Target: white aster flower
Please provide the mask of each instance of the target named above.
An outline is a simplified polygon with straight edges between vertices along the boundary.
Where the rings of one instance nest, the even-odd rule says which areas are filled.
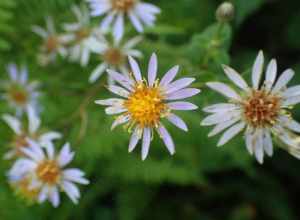
[[[35,141],[28,140],[29,146],[28,148],[23,148],[22,151],[28,158],[22,158],[17,160],[9,172],[9,176],[15,179],[21,179],[24,177],[30,176],[29,181],[29,189],[39,189],[38,202],[41,203],[47,200],[51,202],[54,207],[57,207],[60,203],[60,197],[59,192],[60,190],[66,193],[71,200],[76,204],[80,196],[79,190],[75,183],[88,185],[88,180],[84,178],[84,172],[76,168],[66,168],[64,167],[73,160],[74,154],[70,149],[70,145],[67,143],[63,146],[59,154],[56,155],[53,146],[46,148],[47,152],[45,153],[43,149]]]
[[[103,38],[97,38],[95,37],[89,40],[87,44],[92,51],[93,52],[100,55],[100,58],[102,61],[93,71],[90,76],[89,81],[90,83],[94,83],[105,71],[108,68],[128,74],[127,61],[127,56],[137,57],[141,57],[142,53],[138,50],[133,48],[143,39],[139,36],[138,36],[131,39],[125,43],[115,42],[112,43]],[[111,77],[108,77],[109,84],[112,84],[112,80]]]
[[[216,82],[208,82],[207,86],[223,95],[229,99],[229,103],[221,103],[206,107],[204,111],[212,114],[203,120],[201,124],[205,126],[215,125],[214,129],[209,133],[209,137],[225,131],[219,141],[218,146],[224,145],[231,139],[242,131],[244,131],[244,136],[247,148],[250,154],[254,154],[259,163],[263,163],[264,153],[269,156],[273,156],[273,146],[271,138],[272,134],[290,147],[285,147],[290,153],[299,158],[300,158],[300,147],[297,145],[292,137],[293,132],[300,133],[300,124],[292,119],[289,109],[294,105],[300,102],[300,85],[289,88],[285,87],[295,74],[290,68],[283,72],[276,81],[277,73],[277,64],[275,59],[271,60],[266,70],[265,79],[261,84],[261,79],[263,75],[263,70],[264,58],[261,50],[255,62],[252,71],[252,89],[237,72],[228,66],[224,66],[224,71],[227,76],[241,91],[238,93],[224,83]]]
[[[122,38],[124,31],[124,17],[128,15],[128,17],[135,28],[139,33],[143,32],[144,28],[143,26],[153,26],[155,22],[156,18],[156,14],[160,13],[160,9],[152,4],[146,3],[139,0],[86,0],[90,3],[91,11],[91,16],[99,16],[106,15],[106,16],[101,23],[101,29],[106,32],[113,25],[113,33],[114,37],[118,42]]]
[[[30,107],[38,111],[38,98],[40,94],[37,90],[39,83],[35,81],[28,82],[28,71],[24,66],[20,71],[15,64],[9,64],[7,67],[7,71],[9,75],[10,79],[5,81],[1,81],[1,88],[3,91],[2,98],[8,101],[9,105],[16,110],[16,114],[19,116]]]
[[[148,70],[148,80],[143,79],[138,63],[130,56],[129,61],[133,76],[127,76],[108,69],[108,74],[122,87],[114,85],[108,86],[108,90],[123,98],[112,98],[104,100],[98,100],[94,103],[106,106],[105,112],[109,115],[119,115],[112,125],[112,129],[121,124],[126,124],[129,130],[133,129],[129,146],[129,152],[133,151],[141,138],[142,140],[142,159],[145,160],[148,154],[152,137],[156,129],[171,155],[175,153],[175,148],[173,140],[167,130],[160,121],[165,118],[177,127],[187,132],[187,126],[183,120],[172,112],[178,110],[192,110],[197,109],[197,106],[189,102],[181,101],[176,101],[194,96],[201,91],[193,88],[186,88],[196,79],[192,78],[184,78],[173,81],[180,67],[176,66],[169,70],[160,81],[156,79],[158,66],[157,63],[157,58],[154,53],[149,61]]]
[[[13,140],[11,144],[12,149],[5,154],[4,159],[11,159],[16,157],[20,157],[24,156],[22,149],[28,147],[27,139],[31,139],[35,141],[44,147],[50,147],[53,145],[53,141],[61,138],[61,134],[57,132],[53,131],[45,132],[40,128],[41,122],[40,118],[37,115],[32,108],[28,108],[27,116],[28,120],[28,127],[24,126],[21,121],[17,118],[7,114],[3,114],[2,118],[13,131],[15,134]]]
[[[54,23],[52,18],[47,16],[46,21],[46,28],[41,27],[36,25],[32,26],[32,31],[42,38],[43,42],[41,48],[41,52],[38,57],[41,65],[47,65],[52,62],[54,62],[58,54],[63,57],[67,57],[67,48],[66,50],[65,45],[69,40],[70,42],[69,36],[65,36],[59,35],[56,31]]]
[[[71,62],[80,62],[81,66],[85,66],[88,64],[90,56],[90,49],[86,44],[89,39],[94,35],[101,37],[101,31],[97,28],[91,27],[90,16],[89,12],[87,8],[83,6],[80,8],[74,5],[71,9],[75,16],[77,20],[75,23],[68,23],[64,25],[64,30],[68,33],[63,36],[70,40],[69,45],[69,54]]]

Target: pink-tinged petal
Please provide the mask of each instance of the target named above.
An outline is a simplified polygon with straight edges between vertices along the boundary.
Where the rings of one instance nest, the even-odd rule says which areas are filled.
[[[169,94],[175,92],[188,86],[193,82],[195,81],[195,78],[183,78],[178,80],[177,80],[172,83],[170,83],[167,87],[166,85],[165,91],[166,89],[166,94]]]
[[[132,87],[134,84],[134,82],[127,77],[122,74],[112,70],[107,70],[108,74],[117,82],[124,87],[130,91],[134,90],[133,89]]]
[[[163,140],[163,141],[167,148],[170,154],[173,155],[175,152],[175,146],[172,138],[166,128],[162,125],[161,124],[158,128],[158,131],[160,136]]]
[[[259,86],[263,71],[264,59],[263,53],[264,52],[260,51],[256,59],[252,69],[252,82],[254,89],[258,89],[259,87]]]
[[[167,118],[169,121],[177,127],[187,132],[188,130],[188,128],[185,122],[178,116],[174,114],[170,114]]]
[[[198,108],[197,106],[191,103],[187,102],[170,102],[172,103],[168,103],[169,108],[173,110],[194,110]]]
[[[157,57],[155,53],[153,53],[150,59],[148,66],[148,82],[149,86],[153,86],[154,83],[156,78],[158,66],[157,59]]]
[[[136,15],[135,13],[131,12],[128,14],[130,20],[131,20],[132,23],[136,30],[140,33],[142,33],[144,30],[143,26],[139,19]]]
[[[108,90],[117,95],[127,98],[129,96],[129,92],[123,88],[118,86],[112,85],[110,85],[106,88],[108,88]]]
[[[142,77],[140,68],[138,64],[135,59],[130,56],[129,57],[129,63],[131,67],[131,69],[136,80],[138,82],[142,81]]]
[[[286,87],[286,86],[293,77],[295,73],[293,70],[289,69],[285,71],[280,75],[280,76],[274,86],[272,90],[273,93],[279,92],[281,90],[285,87]]]
[[[151,129],[149,128],[144,128],[143,133],[142,151],[142,160],[145,160],[146,159],[149,152],[150,145],[151,141]]]
[[[16,81],[18,76],[18,72],[16,64],[10,64],[7,66],[7,70],[12,81]]]
[[[179,70],[179,66],[175,66],[169,70],[163,77],[160,82],[160,86],[164,86],[166,87],[169,83],[173,81],[173,80],[176,76]]]
[[[175,100],[188,98],[198,94],[199,92],[200,94],[200,90],[199,89],[191,88],[186,88],[188,89],[183,89],[176,92],[172,93],[168,95],[167,94],[166,100]]]
[[[118,15],[115,23],[113,29],[113,34],[116,42],[120,42],[120,41],[122,38],[124,31],[124,17],[122,13]]]
[[[50,189],[49,196],[50,201],[54,207],[58,207],[58,206],[60,202],[60,198],[59,193],[57,187],[53,187]]]
[[[43,186],[41,190],[38,197],[38,202],[41,203],[45,201],[48,197],[49,193],[49,187],[47,186]]]
[[[137,144],[141,138],[142,134],[142,132],[140,128],[136,127],[133,133],[132,133],[129,145],[128,151],[131,152],[134,150]]]

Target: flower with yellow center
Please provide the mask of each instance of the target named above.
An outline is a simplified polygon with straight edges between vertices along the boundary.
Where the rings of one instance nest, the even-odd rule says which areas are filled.
[[[28,70],[24,67],[19,70],[15,64],[9,64],[7,67],[7,71],[9,75],[10,79],[2,82],[1,85],[3,92],[2,97],[7,100],[9,105],[16,110],[16,114],[19,116],[30,107],[36,109],[39,96],[39,91],[38,93],[37,89],[39,85],[36,81],[28,82]]]
[[[75,183],[88,185],[88,180],[84,178],[84,174],[81,170],[74,168],[66,168],[64,167],[73,160],[74,154],[70,149],[70,145],[68,143],[63,146],[59,154],[55,155],[55,151],[52,145],[47,147],[45,152],[38,143],[28,139],[29,147],[21,149],[26,157],[17,160],[9,172],[10,179],[21,179],[28,176],[27,189],[31,191],[34,190],[38,190],[37,200],[41,203],[48,199],[55,208],[59,205],[60,201],[59,191],[65,192],[74,203],[77,203],[80,196],[79,191]]]
[[[90,83],[94,83],[98,79],[100,78],[107,68],[122,72],[126,74],[129,72],[127,66],[126,59],[128,56],[137,57],[141,57],[142,55],[140,51],[134,48],[141,40],[141,37],[137,36],[124,43],[120,42],[114,42],[112,43],[108,41],[103,37],[100,38],[94,37],[88,40],[86,45],[88,46],[93,53],[99,54],[102,61],[94,70],[91,74],[89,80]],[[113,84],[113,79],[108,75],[108,84]]]
[[[41,123],[40,119],[32,107],[28,107],[27,112],[28,126],[23,125],[23,122],[17,118],[13,116],[6,114],[3,115],[2,118],[15,134],[13,139],[10,145],[11,149],[4,156],[5,159],[13,159],[25,156],[22,149],[28,147],[28,143],[27,139],[32,139],[39,143],[41,146],[46,147],[53,145],[53,141],[57,139],[61,138],[61,134],[54,131],[50,131],[46,132],[41,130]]]
[[[160,13],[160,9],[152,4],[143,2],[139,0],[86,0],[90,3],[91,11],[91,16],[101,16],[106,15],[101,24],[101,30],[105,32],[112,26],[113,32],[114,37],[116,41],[120,41],[124,33],[124,16],[128,17],[136,30],[141,33],[144,29],[144,26],[153,26],[156,19],[156,15]]]
[[[259,163],[263,163],[264,152],[269,156],[273,156],[272,134],[286,145],[280,146],[285,148],[293,155],[300,158],[300,148],[293,138],[293,133],[300,133],[300,124],[292,119],[289,109],[294,105],[300,103],[300,86],[294,86],[290,88],[285,87],[294,75],[293,71],[289,69],[282,73],[276,82],[277,68],[276,60],[272,59],[267,68],[264,81],[261,85],[261,80],[263,73],[263,66],[264,60],[262,52],[259,52],[252,70],[252,87],[251,89],[241,76],[234,70],[228,66],[224,66],[224,71],[228,78],[238,87],[243,91],[239,94],[230,87],[223,83],[217,82],[208,82],[207,86],[223,95],[229,99],[229,103],[222,103],[209,106],[203,109],[206,112],[211,113],[211,115],[205,118],[201,124],[205,126],[215,125],[214,129],[208,135],[212,136],[226,130],[219,141],[218,146],[222,146],[239,133],[245,129],[245,138],[246,146],[250,154],[254,154]]]
[[[108,90],[124,98],[114,98],[103,100],[97,100],[96,104],[108,106],[105,110],[107,115],[112,115],[119,114],[112,125],[112,129],[121,124],[125,124],[129,131],[133,131],[129,145],[129,152],[133,151],[141,138],[142,140],[142,159],[145,160],[148,154],[151,140],[155,130],[157,131],[171,155],[175,153],[175,148],[173,140],[167,130],[162,123],[162,119],[165,118],[180,129],[187,131],[187,127],[184,121],[172,112],[176,110],[193,110],[198,108],[194,104],[182,101],[173,101],[192,97],[201,91],[193,88],[187,88],[194,80],[194,78],[184,78],[173,81],[178,71],[178,65],[169,70],[160,81],[156,79],[158,66],[157,65],[157,58],[154,53],[150,59],[148,67],[148,79],[143,79],[137,62],[130,56],[129,61],[132,74],[122,74],[108,69],[108,74],[121,86],[113,85],[108,86]]]

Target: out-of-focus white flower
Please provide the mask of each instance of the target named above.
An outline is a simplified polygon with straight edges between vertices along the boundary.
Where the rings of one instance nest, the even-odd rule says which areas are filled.
[[[119,115],[112,125],[112,129],[121,124],[127,124],[129,130],[133,129],[129,146],[129,152],[133,151],[141,138],[142,140],[142,158],[144,161],[149,153],[150,145],[155,129],[163,141],[171,155],[175,153],[175,146],[171,136],[167,130],[163,125],[161,119],[165,118],[177,127],[185,131],[189,130],[184,121],[173,112],[177,110],[192,110],[197,109],[197,106],[189,102],[182,101],[178,101],[198,94],[200,90],[192,88],[186,88],[196,79],[192,78],[184,78],[173,81],[178,71],[179,67],[175,66],[166,73],[159,83],[157,76],[157,71],[158,67],[156,54],[153,54],[149,62],[148,69],[148,80],[143,79],[138,63],[130,56],[129,60],[133,77],[124,75],[108,69],[108,73],[120,86],[112,85],[108,87],[111,92],[123,98],[113,98],[102,100],[96,100],[96,104],[107,106],[105,110],[106,114],[111,115]]]
[[[250,154],[254,154],[259,163],[263,163],[264,153],[269,156],[273,156],[273,147],[271,135],[273,135],[284,143],[283,147],[296,157],[300,159],[300,147],[293,136],[293,132],[300,133],[300,124],[292,119],[289,108],[300,102],[300,85],[287,88],[287,85],[294,75],[294,72],[290,69],[283,72],[276,81],[277,75],[277,63],[275,59],[271,60],[267,68],[264,82],[260,83],[263,73],[264,56],[261,50],[258,55],[252,69],[252,86],[251,88],[237,72],[228,66],[224,66],[225,75],[242,91],[238,93],[224,83],[216,82],[208,82],[207,86],[223,95],[229,99],[229,103],[221,103],[206,107],[204,111],[212,114],[203,120],[201,124],[205,126],[215,125],[214,129],[210,132],[209,137],[225,131],[219,141],[217,146],[222,146],[239,133],[244,130],[246,146]]]
[[[89,184],[89,181],[84,176],[85,174],[80,169],[74,168],[64,168],[73,160],[74,154],[70,149],[70,145],[67,143],[63,146],[59,154],[56,155],[53,145],[46,148],[46,154],[43,148],[41,148],[39,144],[28,139],[29,147],[21,149],[28,158],[21,158],[17,160],[9,172],[9,177],[16,179],[21,179],[28,176],[29,184],[28,189],[37,189],[39,193],[37,199],[39,203],[49,200],[55,208],[60,204],[60,197],[59,192],[60,190],[66,193],[71,200],[76,204],[80,196],[79,188],[74,183],[83,184]]]
[[[49,147],[53,145],[53,141],[61,138],[61,134],[57,132],[53,131],[46,132],[42,131],[40,127],[41,123],[40,119],[31,107],[29,107],[27,112],[28,122],[28,127],[26,128],[19,119],[5,113],[2,117],[9,127],[14,131],[15,135],[11,144],[12,149],[7,153],[5,154],[4,159],[11,159],[16,157],[20,157],[24,156],[22,149],[28,147],[27,139],[31,139],[37,142],[44,147]]]
[[[69,36],[67,36],[59,35],[56,31],[54,23],[52,17],[47,17],[46,20],[46,28],[44,28],[40,26],[36,26],[36,25],[32,26],[32,31],[42,38],[43,40],[40,53],[38,57],[39,61],[41,65],[47,65],[52,62],[56,61],[57,54],[61,55],[62,57],[66,57],[67,55],[67,49],[65,48],[65,44],[70,41],[70,40]]]
[[[28,70],[24,66],[20,71],[15,64],[9,64],[7,67],[7,71],[9,75],[10,79],[5,81],[1,81],[1,88],[3,91],[2,98],[8,101],[9,105],[15,109],[18,116],[19,116],[30,107],[38,111],[38,98],[40,94],[37,90],[39,83],[35,81],[31,82],[28,82]]]
[[[105,71],[108,68],[115,70],[120,71],[125,74],[128,74],[127,61],[127,56],[137,57],[141,57],[142,53],[138,50],[133,48],[143,39],[139,36],[138,36],[131,39],[125,43],[120,43],[116,42],[112,43],[103,38],[100,39],[95,37],[90,39],[87,44],[94,53],[99,54],[99,57],[102,61],[94,70],[91,74],[89,80],[90,84],[91,83],[95,82]],[[112,78],[108,75],[108,83],[112,85]]]
[[[101,38],[102,34],[99,28],[95,28],[91,27],[90,19],[90,15],[88,10],[85,6],[79,7],[74,5],[71,9],[75,16],[77,20],[75,23],[70,23],[64,24],[64,29],[66,32],[65,37],[71,41],[68,42],[69,50],[69,57],[72,62],[80,62],[81,66],[85,66],[88,64],[90,56],[90,48],[85,44],[92,36],[96,35],[96,36]]]
[[[135,28],[139,33],[143,32],[144,28],[143,26],[153,26],[155,22],[157,13],[160,13],[160,9],[152,4],[146,3],[139,0],[86,0],[89,2],[91,10],[91,16],[99,16],[106,15],[106,16],[101,23],[101,29],[106,32],[113,25],[113,33],[114,37],[118,42],[122,38],[124,31],[124,17],[128,15],[128,17]]]

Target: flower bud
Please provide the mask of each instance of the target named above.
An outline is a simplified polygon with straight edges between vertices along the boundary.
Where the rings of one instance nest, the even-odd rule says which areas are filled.
[[[223,2],[218,8],[216,12],[216,17],[219,22],[228,22],[233,19],[235,12],[234,5],[232,3],[228,2]]]

